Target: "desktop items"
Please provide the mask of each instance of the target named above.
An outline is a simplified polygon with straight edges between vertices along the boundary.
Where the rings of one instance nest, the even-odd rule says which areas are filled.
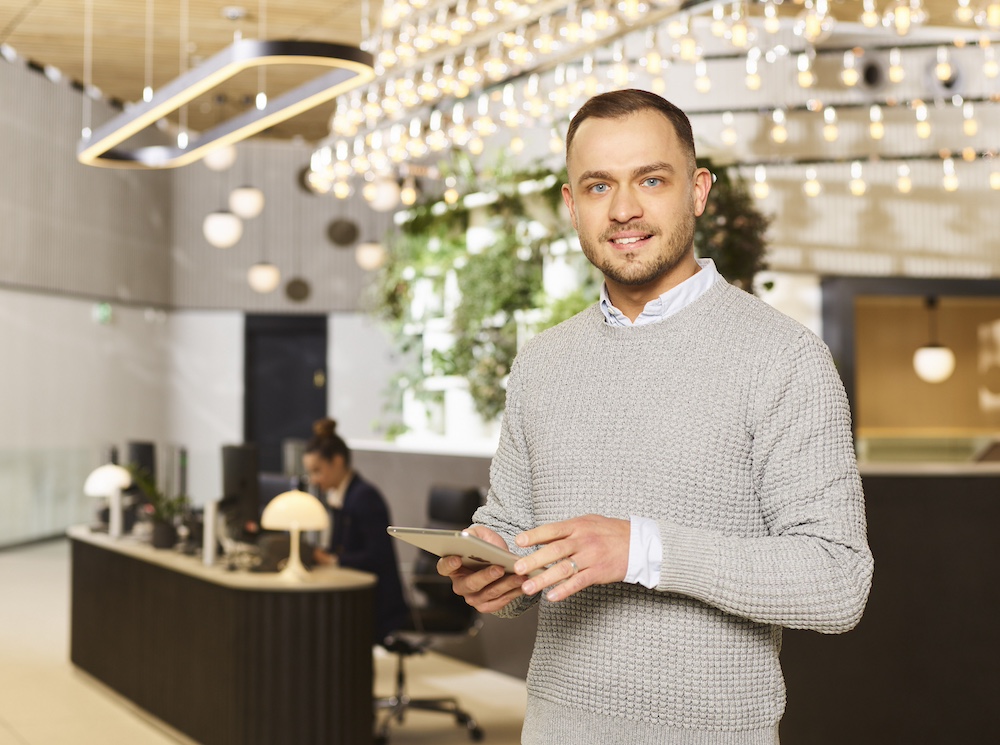
[[[305,530],[325,530],[330,522],[326,507],[315,497],[305,492],[294,490],[277,495],[265,508],[261,517],[261,526],[269,530],[288,530],[291,536],[290,553],[285,569],[279,575],[285,580],[295,582],[304,580],[309,574],[300,557],[300,531]]]
[[[115,464],[105,464],[92,471],[85,481],[84,492],[87,496],[109,498],[109,536],[116,538],[122,536],[123,516],[122,491],[132,485],[132,479],[128,470]]]

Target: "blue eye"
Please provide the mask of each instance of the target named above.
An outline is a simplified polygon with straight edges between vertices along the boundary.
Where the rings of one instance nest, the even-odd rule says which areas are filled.
[[[661,179],[654,177],[649,177],[643,181],[643,184],[649,186],[656,186],[662,183]]]
[[[607,184],[599,183],[601,184],[596,184],[591,187],[591,191],[598,193],[604,193],[608,188]]]

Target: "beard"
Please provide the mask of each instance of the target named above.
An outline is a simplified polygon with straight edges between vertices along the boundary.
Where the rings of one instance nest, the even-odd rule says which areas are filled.
[[[640,286],[653,282],[674,270],[692,249],[695,230],[695,214],[688,211],[665,238],[661,231],[641,222],[633,222],[604,230],[597,243],[580,233],[581,247],[586,257],[608,279],[625,286]],[[646,256],[640,256],[639,252],[624,252],[612,254],[599,251],[599,246],[611,240],[617,235],[627,231],[644,232],[660,240],[661,244],[656,255],[650,255],[649,246],[644,251]]]

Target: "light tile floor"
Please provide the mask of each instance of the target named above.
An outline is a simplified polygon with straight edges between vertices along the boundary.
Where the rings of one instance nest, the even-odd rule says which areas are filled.
[[[0,745],[168,745],[192,742],[145,713],[69,663],[69,549],[67,541],[54,541],[0,552]],[[517,745],[525,706],[525,682],[509,676],[471,666],[445,656],[431,653],[406,663],[411,696],[457,696],[486,732],[485,742],[494,745]],[[403,724],[392,728],[391,745],[449,745],[469,742],[468,734],[448,717],[435,713],[411,712]],[[382,650],[375,650],[376,694],[387,695],[393,686],[394,659]]]

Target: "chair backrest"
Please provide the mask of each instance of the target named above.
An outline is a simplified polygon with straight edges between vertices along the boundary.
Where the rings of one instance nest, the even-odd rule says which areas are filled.
[[[416,624],[426,631],[461,632],[471,628],[476,619],[476,612],[462,598],[454,594],[450,580],[437,574],[436,567],[438,557],[428,552],[420,551],[414,563],[414,586],[425,598],[425,604],[417,610]],[[481,491],[474,487],[457,487],[436,485],[431,488],[428,503],[428,527],[444,529],[464,529],[472,523],[473,512],[482,504],[483,498]]]

